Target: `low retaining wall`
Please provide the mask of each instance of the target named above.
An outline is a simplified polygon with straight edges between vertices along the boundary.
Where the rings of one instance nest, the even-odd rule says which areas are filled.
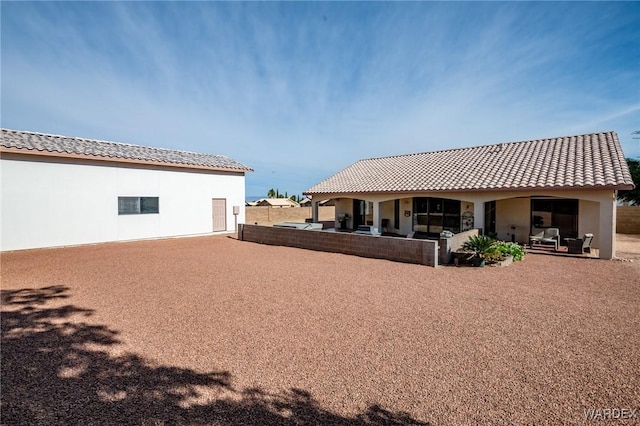
[[[440,238],[439,263],[444,265],[451,263],[451,252],[460,250],[463,244],[468,240],[470,236],[479,235],[478,229],[474,229],[462,232],[455,234],[450,238]]]
[[[640,206],[617,206],[616,231],[617,233],[628,234],[640,234]]]
[[[438,242],[431,240],[422,240],[390,237],[358,235],[349,233],[316,231],[270,227],[257,225],[241,224],[238,230],[238,238],[243,241],[255,242],[263,244],[286,246],[328,252],[340,253],[372,258],[376,258],[408,263],[421,264],[434,267],[438,265]]]

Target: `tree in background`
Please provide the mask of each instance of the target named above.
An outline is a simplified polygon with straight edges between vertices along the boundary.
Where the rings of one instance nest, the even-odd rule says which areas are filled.
[[[289,196],[287,191],[283,194],[279,192],[279,189],[275,189],[271,188],[267,193],[267,197],[270,198],[286,198],[291,200],[295,202],[299,202],[302,198],[301,196],[297,195],[295,195]]]
[[[620,190],[618,193],[618,199],[623,201],[632,202],[636,205],[640,205],[640,161],[634,159],[628,158],[626,159],[635,188],[631,190]]]

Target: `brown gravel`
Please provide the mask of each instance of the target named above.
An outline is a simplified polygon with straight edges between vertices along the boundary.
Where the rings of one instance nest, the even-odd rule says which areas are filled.
[[[214,236],[2,253],[2,424],[122,424],[155,425],[192,424],[432,424],[584,424],[586,409],[627,408],[639,411],[628,424],[640,421],[640,262],[592,260],[533,254],[507,268],[436,268],[243,242],[224,236]],[[626,259],[640,254],[640,237],[622,236]]]

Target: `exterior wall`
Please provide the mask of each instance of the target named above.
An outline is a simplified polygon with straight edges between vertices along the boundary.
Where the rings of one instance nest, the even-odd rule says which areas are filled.
[[[382,219],[388,219],[389,223],[388,230],[391,232],[397,232],[394,227],[394,201],[388,201],[380,204],[380,214]],[[382,232],[382,230],[379,231]]]
[[[246,223],[264,225],[270,225],[275,223],[288,221],[293,222],[304,222],[312,217],[312,207],[273,208],[268,206],[248,206],[246,209]],[[333,223],[335,215],[335,206],[319,206],[319,221],[330,221]]]
[[[151,238],[212,233],[212,198],[226,198],[226,220],[228,233],[234,231],[233,205],[240,206],[240,213],[237,218],[238,223],[244,223],[245,178],[242,173],[195,172],[175,169],[109,165],[97,162],[66,160],[46,161],[33,156],[18,156],[3,155],[0,163],[2,204],[1,232],[0,243],[2,250],[11,250]],[[118,196],[159,196],[159,214],[118,215]]]
[[[433,266],[438,266],[438,241],[420,240],[378,236],[378,237],[347,233],[303,230],[269,227],[245,224],[239,227],[238,236],[240,240],[272,245],[287,246],[320,251],[340,253],[365,257],[387,259],[395,261]]]
[[[349,229],[353,228],[353,199],[347,198],[339,198],[335,200],[335,216],[336,222],[339,215],[344,214],[348,214],[349,218],[346,225]],[[339,227],[339,224],[336,224],[336,227]]]
[[[617,232],[627,234],[640,234],[640,206],[617,206]]]
[[[509,199],[496,201],[496,231],[498,239],[505,241],[511,241],[512,234],[515,234],[515,241],[521,244],[527,244],[529,240],[531,209],[530,199],[526,198],[513,198]],[[511,226],[515,225],[516,229],[512,231]]]
[[[599,224],[599,203],[585,200],[579,200],[579,207],[578,230],[578,238],[582,238],[585,233],[594,233],[594,238],[591,245],[595,248],[600,247],[599,230],[600,225]]]
[[[399,234],[406,235],[410,234],[412,232],[413,224],[413,198],[400,198],[400,227]],[[409,216],[404,215],[408,210]]]
[[[439,249],[439,264],[443,264],[442,265],[451,263],[451,252],[457,251],[461,249],[463,244],[468,240],[470,236],[474,236],[479,234],[478,229],[471,229],[473,230],[464,231],[457,234],[450,238],[440,238]]]

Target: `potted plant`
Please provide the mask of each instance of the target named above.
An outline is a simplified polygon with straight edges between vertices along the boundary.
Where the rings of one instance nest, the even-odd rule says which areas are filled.
[[[469,240],[464,243],[462,247],[465,250],[472,252],[474,255],[471,260],[473,265],[479,267],[484,266],[487,257],[490,257],[496,250],[496,240],[487,236],[475,235],[469,237]]]

